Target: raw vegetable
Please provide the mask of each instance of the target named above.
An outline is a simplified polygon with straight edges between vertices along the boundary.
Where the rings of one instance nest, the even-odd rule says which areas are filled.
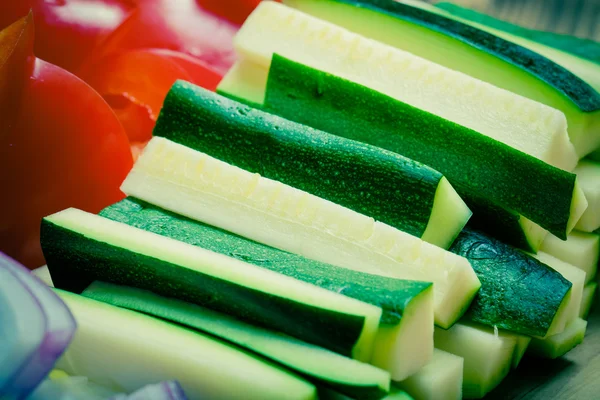
[[[514,214],[513,210],[566,238],[565,234],[572,229],[583,211],[585,199],[574,175],[550,166],[534,158],[478,133],[354,83],[274,55],[270,68],[263,109],[294,121],[344,137],[384,148],[431,166],[445,174],[474,211],[473,223],[486,227],[491,234],[508,238],[514,243],[530,231],[527,223],[523,224],[517,215],[514,229],[501,230],[501,225]],[[543,236],[531,234],[523,247],[537,247]],[[538,228],[531,233],[542,231]]]
[[[381,92],[389,96],[498,140],[560,168],[572,170],[577,162],[577,156],[568,139],[565,116],[559,111],[417,57],[411,54],[357,35],[337,26],[276,3],[264,1],[250,16],[236,36],[235,45],[241,60],[256,64],[256,68],[262,68],[265,83],[272,55],[276,53],[292,60],[339,76]],[[219,87],[226,91],[227,76]],[[262,103],[263,99],[259,98],[255,102]]]
[[[461,316],[479,288],[479,282],[467,260],[417,238],[338,205],[275,181],[261,177],[160,137],[154,137],[122,185],[122,191],[163,208],[264,244],[322,262],[362,272],[402,279],[434,282],[435,323],[448,328]]]
[[[539,102],[564,112],[567,118],[570,137],[581,158],[600,145],[600,135],[596,132],[600,126],[600,94],[591,85],[600,80],[592,77],[590,67],[582,70],[550,57],[536,48],[529,49],[522,41],[479,24],[467,23],[437,8],[427,9],[414,4],[389,0],[286,0],[285,3],[317,17],[339,25],[366,37],[382,42],[444,66]],[[592,64],[584,59],[581,63]],[[576,57],[562,53],[568,58]],[[562,143],[569,144],[568,138]]]
[[[103,210],[100,215],[104,217],[235,258],[324,288],[383,308],[378,334],[375,343],[373,363],[386,368],[398,377],[411,375],[424,365],[431,357],[433,345],[433,292],[431,283],[401,280],[359,272],[326,264],[261,244],[225,231],[160,209],[136,199],[128,198]]]
[[[300,399],[316,399],[316,388],[297,376],[220,341],[175,325],[138,313],[112,306],[71,293],[57,290],[58,294],[73,312],[79,328],[71,345],[57,366],[69,374],[86,376],[94,382],[122,392],[131,392],[143,386],[164,380],[177,379],[190,399],[221,399],[238,398],[267,400]]]
[[[209,307],[249,322],[267,327],[361,360],[369,360],[381,313],[379,308],[241,261],[75,209],[68,209],[45,218],[42,222],[42,245],[54,284],[57,288],[80,292],[94,280],[103,280],[111,283],[128,285]]]
[[[118,187],[132,166],[132,160],[128,140],[118,120],[104,100],[85,83],[69,73],[32,55],[34,29],[32,16],[28,15],[0,33],[0,148],[0,179],[4,194],[0,203],[0,250],[31,268],[44,264],[39,241],[39,225],[42,217],[70,206],[75,206],[94,213],[123,197]]]
[[[588,202],[588,207],[581,217],[576,226],[576,229],[585,232],[592,232],[600,227],[600,164],[596,162],[585,160],[581,160],[573,172],[577,175],[579,182]]]
[[[2,340],[0,344],[0,394],[11,396],[21,395],[21,389],[13,387],[13,381],[27,364],[28,360],[39,350],[45,336],[46,318],[39,302],[14,274],[5,266],[10,260],[3,257],[0,267],[0,336]],[[30,382],[27,389],[31,390],[40,382]]]
[[[264,357],[292,371],[319,386],[325,386],[356,399],[375,399],[384,397],[389,390],[390,374],[382,370],[339,355],[319,347],[264,329],[250,325],[228,316],[188,303],[159,296],[147,291],[99,282],[95,282],[82,292],[83,296],[179,324],[231,343]]]
[[[540,252],[536,255],[532,256],[534,257],[559,273],[566,279],[572,283],[569,299],[565,309],[565,323],[568,324],[579,316],[583,293],[586,279],[585,272],[580,269],[573,266],[548,254]]]
[[[517,340],[515,336],[508,334],[499,334],[495,329],[474,324],[461,322],[454,325],[451,329],[445,330],[436,327],[434,341],[437,348],[464,358],[463,386],[462,390],[464,398],[470,399],[482,397],[497,386],[509,372],[515,355],[515,349]]]
[[[390,393],[380,400],[415,400],[409,394],[404,391],[392,386],[390,390]],[[325,389],[319,389],[319,400],[347,400],[351,398],[339,393],[331,390]]]
[[[397,383],[398,386],[410,393],[415,400],[458,400],[462,399],[463,368],[464,362],[463,358],[435,348],[432,360],[418,372],[402,382]]]
[[[585,271],[586,275],[586,284],[596,277],[600,250],[600,235],[596,233],[586,233],[574,231],[568,237],[566,241],[561,240],[552,235],[548,235],[542,245],[540,250],[564,261]]]
[[[581,305],[579,317],[583,319],[587,319],[589,313],[594,303],[598,285],[598,283],[594,281],[587,284],[584,288]]]
[[[562,333],[548,337],[544,339],[540,339],[534,338],[531,342],[528,351],[540,357],[554,359],[563,356],[575,347],[583,342],[588,322],[580,318],[577,318],[570,322]]]
[[[119,393],[115,391],[89,381],[87,377],[77,376],[70,376],[63,371],[57,370],[53,370],[49,375],[26,400],[77,400],[81,399],[90,400],[106,400]]]
[[[123,394],[118,395],[109,400],[145,400],[149,399],[156,400],[188,400],[180,384],[176,381],[166,381],[156,384],[148,385],[129,395]]]
[[[572,283],[560,274],[536,259],[480,232],[467,229],[461,233],[449,251],[467,258],[481,281],[481,288],[475,297],[465,317],[479,323],[526,335],[542,337],[560,332],[564,329],[565,319],[571,315],[570,301]]]
[[[185,82],[177,82],[168,93],[153,134],[187,146],[232,165],[291,186],[358,212],[442,247],[448,247],[469,219],[471,212],[442,174],[420,163],[386,150],[315,130],[241,104]]]
[[[9,393],[15,398],[24,398],[41,382],[52,369],[56,361],[68,346],[76,329],[76,325],[72,315],[63,302],[42,282],[32,275],[30,271],[0,253],[0,268],[17,278],[23,290],[35,299],[35,306],[41,310],[43,325],[40,329],[36,310],[16,308],[20,312],[16,318],[25,319],[26,329],[32,329],[34,335],[42,332],[42,338],[37,347],[32,353],[27,355],[27,360],[19,366],[18,372],[14,373],[3,390]],[[30,313],[34,322],[27,321]],[[12,279],[9,278],[7,284],[11,284]],[[8,290],[7,295],[11,295],[11,290]],[[18,326],[18,322],[12,322]],[[40,332],[34,332],[39,328]]]

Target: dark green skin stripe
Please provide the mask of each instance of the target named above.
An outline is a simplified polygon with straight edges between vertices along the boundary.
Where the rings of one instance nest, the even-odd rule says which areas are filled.
[[[321,287],[380,307],[383,311],[381,319],[381,324],[394,325],[399,323],[406,308],[414,298],[433,285],[429,282],[408,281],[358,272],[315,261],[261,244],[220,229],[174,214],[133,198],[129,198],[106,208],[100,212],[101,216],[145,230],[235,258]]]
[[[455,4],[443,2],[434,5],[439,8],[449,12],[458,17],[478,23],[543,44],[588,60],[600,64],[600,43],[590,40],[568,35],[530,29],[504,21],[468,8],[465,8]]]
[[[559,237],[565,239],[576,176],[552,166],[482,134],[396,100],[373,90],[346,80],[274,55],[269,74],[264,109],[286,118],[330,133],[384,148],[431,166],[444,174],[463,199],[471,206],[482,208],[485,204],[480,199],[487,199],[504,208],[507,213],[520,214],[532,220]]]
[[[188,269],[184,267],[95,240],[47,221],[43,219],[41,229],[41,240],[43,252],[55,287],[72,292],[79,293],[96,280],[135,287],[203,306],[222,312],[263,327],[279,331],[350,357],[364,326],[364,318],[318,308],[249,288],[244,286]]]
[[[539,54],[528,49],[461,22],[415,7],[392,0],[323,0],[351,5],[375,11],[392,17],[410,22],[444,34],[504,60],[526,71],[547,83],[566,96],[582,111],[589,112],[600,110],[600,95],[590,85],[568,70]]]
[[[532,336],[545,336],[563,299],[573,285],[551,268],[530,256],[482,233],[468,229],[464,229],[451,247],[451,251],[468,259],[481,283],[481,287],[465,316],[467,319],[490,326],[494,326],[514,332]]]
[[[376,400],[385,397],[387,392],[377,385],[363,386],[355,384],[351,381],[339,382],[328,380],[326,366],[321,366],[315,371],[309,369],[310,367],[301,362],[303,354],[299,353],[297,359],[291,360],[270,349],[256,348],[251,340],[246,340],[247,335],[239,335],[238,331],[243,328],[237,324],[231,326],[226,320],[216,324],[210,321],[197,316],[193,311],[177,302],[146,291],[123,286],[107,285],[98,281],[82,292],[82,295],[89,298],[119,307],[139,312],[156,317],[209,334],[250,351],[298,374],[315,384],[333,389],[357,399],[366,400]],[[259,330],[251,326],[252,331],[262,336],[272,336],[271,340],[288,341],[291,346],[300,352],[311,345],[272,332]]]
[[[168,93],[154,131],[154,135],[164,137],[246,170],[286,184],[341,205],[421,238],[427,226],[432,209],[436,190],[442,175],[429,167],[388,151],[316,130],[241,104],[186,82],[178,81]]]

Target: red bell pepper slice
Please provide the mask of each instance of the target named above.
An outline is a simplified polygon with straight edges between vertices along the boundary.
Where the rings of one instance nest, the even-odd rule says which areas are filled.
[[[67,71],[34,57],[31,51],[34,34],[33,18],[31,14],[0,32],[0,60],[5,60],[0,66],[0,80],[9,91],[2,91],[4,101],[0,110],[0,121],[10,118],[10,123],[2,125],[0,140],[0,185],[2,192],[0,203],[0,250],[30,267],[36,267],[44,263],[39,242],[39,226],[42,217],[71,206],[94,212],[124,197],[118,188],[133,164],[127,137],[118,120],[106,102],[88,85]],[[13,107],[6,107],[6,92],[15,97]],[[27,65],[23,72],[14,66]]]

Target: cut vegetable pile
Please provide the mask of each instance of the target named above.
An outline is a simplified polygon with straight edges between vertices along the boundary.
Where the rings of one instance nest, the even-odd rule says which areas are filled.
[[[600,248],[600,164],[583,157],[600,149],[600,84],[594,76],[600,66],[546,43],[542,45],[459,8],[389,0],[286,0],[260,3],[252,13],[227,17],[236,23],[246,20],[225,50],[229,58],[234,47],[237,58],[214,92],[194,84],[193,69],[170,87],[149,140],[120,186],[121,198],[96,213],[78,203],[42,218],[39,239],[47,267],[36,276],[0,252],[0,399],[104,400],[267,399],[449,400],[486,397],[528,355],[550,359],[561,357],[583,342],[598,283],[596,279]],[[151,50],[116,55],[108,52],[148,18],[140,10],[119,34],[106,36],[100,55],[119,65],[142,60],[150,64],[168,53]],[[173,62],[189,64],[190,60],[170,53]],[[111,76],[106,73],[98,83],[108,89]],[[203,8],[222,10],[210,1]]]

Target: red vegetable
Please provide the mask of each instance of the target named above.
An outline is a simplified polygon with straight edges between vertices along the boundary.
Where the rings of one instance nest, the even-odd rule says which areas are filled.
[[[227,19],[232,22],[241,25],[252,11],[257,7],[261,0],[235,0],[231,1],[217,0],[196,0],[200,5],[207,10]]]
[[[169,50],[157,49],[139,49],[113,55],[107,57],[96,64],[95,68],[89,70],[83,78],[102,95],[113,109],[127,132],[130,142],[145,142],[149,140],[164,99],[171,86],[179,79],[185,80],[211,90],[215,90],[222,76],[198,60],[185,54]]]
[[[0,203],[0,250],[30,267],[36,267],[44,263],[39,242],[39,225],[42,217],[71,206],[95,212],[124,197],[118,188],[133,164],[128,139],[118,120],[106,102],[88,85],[73,75],[60,68],[34,57],[32,50],[34,31],[32,16],[28,15],[0,32],[0,114],[0,185],[2,192]]]

